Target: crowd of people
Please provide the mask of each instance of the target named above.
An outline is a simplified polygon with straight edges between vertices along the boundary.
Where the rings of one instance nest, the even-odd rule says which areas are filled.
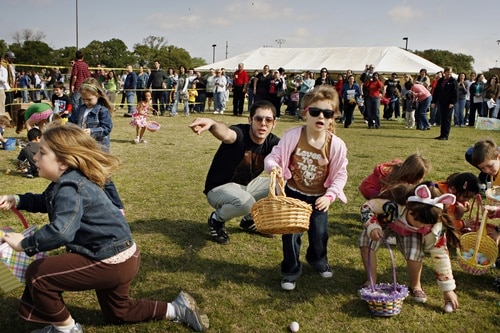
[[[348,202],[344,190],[348,178],[347,145],[336,134],[336,118],[347,128],[352,124],[353,110],[359,107],[370,130],[380,128],[380,103],[384,103],[383,120],[401,117],[402,103],[408,127],[426,130],[436,121],[441,125],[439,140],[448,140],[452,118],[460,97],[459,87],[466,77],[453,78],[451,67],[446,67],[441,78],[432,82],[424,69],[415,80],[404,74],[404,88],[400,85],[397,72],[383,83],[372,65],[367,65],[358,84],[351,70],[331,80],[327,68],[321,69],[318,79],[310,72],[288,77],[282,67],[272,71],[266,64],[261,73],[247,74],[242,63],[230,77],[223,69],[215,69],[205,76],[181,65],[177,74],[173,68],[164,73],[158,60],[150,73],[142,67],[138,74],[129,65],[120,84],[113,72],[100,69],[92,74],[78,50],[69,82],[71,101],[63,98],[64,84],[54,82],[54,104],[34,103],[24,114],[26,124],[33,127],[28,133],[30,143],[18,160],[28,160],[30,172],[51,181],[44,193],[9,194],[0,196],[0,209],[16,208],[32,212],[48,213],[50,221],[31,236],[7,232],[3,238],[13,249],[31,255],[65,246],[69,251],[35,261],[26,271],[26,287],[21,299],[19,314],[25,320],[50,324],[37,332],[79,333],[83,331],[67,309],[63,297],[65,291],[95,290],[102,313],[112,323],[131,323],[149,320],[178,320],[198,331],[207,331],[210,322],[189,294],[183,291],[171,302],[129,299],[129,288],[140,266],[140,252],[125,218],[125,208],[111,177],[121,161],[109,152],[115,107],[112,95],[122,86],[132,126],[136,129],[135,143],[145,143],[144,134],[148,113],[176,115],[181,102],[185,113],[211,111],[223,115],[229,98],[228,89],[233,89],[233,116],[242,116],[246,97],[249,105],[248,122],[229,126],[213,117],[198,117],[188,126],[197,136],[208,132],[221,142],[209,168],[204,189],[208,204],[213,208],[206,221],[210,237],[217,244],[231,244],[225,223],[240,217],[240,227],[250,233],[268,236],[260,233],[250,211],[257,200],[268,196],[270,179],[261,174],[275,172],[287,182],[284,189],[287,196],[301,200],[311,206],[306,261],[322,279],[332,278],[333,272],[328,259],[328,212],[333,201]],[[429,251],[439,287],[443,293],[443,304],[449,303],[454,310],[460,306],[447,246],[459,246],[460,235],[475,230],[464,218],[471,201],[480,191],[482,182],[491,186],[500,186],[500,149],[492,139],[478,141],[466,154],[467,160],[484,174],[478,177],[466,172],[452,173],[446,180],[430,181],[427,176],[431,167],[430,161],[419,154],[412,154],[403,161],[398,159],[377,165],[358,188],[367,201],[360,208],[363,227],[358,243],[368,282],[377,280],[376,250],[384,240],[392,236],[407,262],[411,299],[425,304],[427,296],[421,283],[424,253]],[[300,256],[303,233],[282,234],[281,288],[286,291],[296,290],[299,277],[303,274]],[[272,133],[280,116],[282,104],[288,105],[286,111],[304,122],[286,131],[281,138]],[[488,114],[484,113],[484,103],[474,110],[485,116],[495,116],[495,105],[488,103]],[[54,108],[62,119],[66,113],[68,124],[53,122]],[[499,229],[489,228],[489,235],[500,245]],[[498,207],[485,206],[492,219],[498,216]],[[485,84],[482,103],[499,95],[488,95]],[[427,120],[427,108],[435,111]],[[369,286],[367,281],[360,288]]]

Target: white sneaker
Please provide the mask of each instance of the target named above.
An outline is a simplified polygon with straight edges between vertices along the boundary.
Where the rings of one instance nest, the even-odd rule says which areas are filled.
[[[319,274],[324,278],[331,278],[333,277],[333,273],[331,267],[328,265],[326,265],[326,267],[323,271],[319,271]]]
[[[134,143],[137,144],[141,141],[140,140],[137,136],[134,140]]]
[[[219,111],[216,110],[212,113],[216,114],[219,114]]]
[[[41,329],[38,329],[31,332],[32,333],[61,333],[61,331],[56,329],[53,325],[48,325]],[[70,333],[83,333],[83,330],[80,324],[76,323],[75,322],[75,326],[70,330]]]
[[[221,113],[219,114],[224,114],[224,110],[223,110],[219,112]]]
[[[172,303],[175,309],[176,316],[176,320],[185,324],[189,327],[192,327],[195,331],[200,332],[205,332],[209,327],[209,321],[208,316],[201,311],[198,307],[196,301],[187,293],[182,290]]]
[[[283,290],[290,291],[294,290],[296,286],[296,282],[295,281],[291,281],[286,279],[282,279],[281,283],[281,287]]]

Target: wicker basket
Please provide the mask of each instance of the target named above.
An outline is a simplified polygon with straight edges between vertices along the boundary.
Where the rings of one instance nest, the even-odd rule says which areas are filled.
[[[488,205],[496,206],[500,206],[500,186],[493,186],[493,187],[486,190],[486,200]]]
[[[254,222],[258,231],[265,234],[287,234],[300,233],[308,230],[312,208],[310,205],[298,199],[286,197],[284,190],[284,182],[282,178],[277,176],[277,172],[273,170],[270,176],[270,185],[269,196],[258,201],[252,207],[251,212]],[[278,185],[280,195],[276,195],[276,185]]]
[[[478,232],[470,232],[461,236],[460,241],[460,249],[458,250],[459,266],[465,271],[474,275],[481,275],[487,272],[495,262],[498,255],[498,247],[494,240],[487,236],[486,229],[487,212],[485,211],[483,214],[480,226]],[[484,265],[478,264],[476,259],[478,252],[483,254],[489,259],[489,263]],[[462,251],[469,251],[470,249],[474,249],[474,253],[473,258],[467,259],[462,256]]]
[[[373,241],[370,241],[369,248],[367,269],[369,274],[370,282],[370,286],[365,287],[360,289],[361,298],[367,302],[370,311],[372,315],[385,317],[392,316],[399,314],[401,311],[404,299],[408,296],[408,289],[406,286],[398,284],[396,278],[396,272],[394,256],[390,246],[384,238],[382,240],[388,248],[392,264],[393,284],[385,283],[374,284],[371,272],[370,252]]]

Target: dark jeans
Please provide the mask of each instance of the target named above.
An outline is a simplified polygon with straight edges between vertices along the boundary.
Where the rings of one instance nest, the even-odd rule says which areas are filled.
[[[243,91],[244,86],[234,86],[233,89],[233,115],[242,115],[245,100],[245,96],[244,89]]]
[[[110,181],[104,184],[104,190],[106,194],[113,204],[115,206],[119,208],[120,209],[124,209],[124,207],[123,202],[122,202],[115,186],[112,180],[108,180]]]
[[[448,138],[450,133],[451,127],[452,116],[453,114],[454,108],[449,108],[449,104],[439,104],[439,113],[441,118],[440,137],[444,137]]]
[[[353,113],[356,106],[356,103],[349,103],[348,101],[344,101],[344,128],[348,128],[351,125],[353,117]]]
[[[285,190],[287,197],[296,198],[302,200],[313,206],[313,211],[310,220],[310,224],[308,234],[309,246],[306,253],[306,261],[318,271],[323,271],[328,263],[327,258],[328,228],[328,212],[324,212],[314,209],[314,203],[318,197],[314,196],[307,196],[292,190],[286,186]],[[283,260],[281,264],[281,272],[284,278],[294,281],[301,275],[302,267],[299,257],[302,240],[302,233],[297,234],[282,235],[283,256]]]
[[[205,108],[206,104],[206,97],[207,99],[206,92],[204,91],[198,91],[198,95],[196,98],[196,102],[194,109],[195,111],[200,113],[204,113]]]
[[[142,99],[145,93],[145,88],[137,88],[136,90],[137,102],[140,103],[138,102],[142,101]]]
[[[165,112],[165,105],[164,107],[165,101],[165,91],[160,89],[153,88],[152,95],[152,102],[154,109],[162,114]]]
[[[380,98],[374,97],[369,97],[365,99],[367,120],[368,122],[368,127],[371,128],[376,127],[374,128],[379,128],[380,126],[380,110],[379,112],[380,104]]]
[[[468,126],[469,126],[473,127],[475,124],[476,113],[479,115],[477,116],[481,116],[482,112],[483,103],[481,102],[479,103],[470,103],[470,108],[468,122]]]
[[[138,250],[134,255],[123,263],[115,264],[108,264],[94,260],[76,253],[66,253],[59,255],[53,255],[46,258],[34,261],[28,268],[26,272],[26,286],[20,302],[19,315],[24,319],[30,321],[48,323],[60,322],[68,319],[70,315],[62,296],[64,291],[76,291],[95,290],[104,317],[111,322],[117,324],[127,322],[131,323],[149,320],[164,320],[168,303],[148,300],[130,300],[129,295],[130,284],[138,271],[140,264],[140,255]]]

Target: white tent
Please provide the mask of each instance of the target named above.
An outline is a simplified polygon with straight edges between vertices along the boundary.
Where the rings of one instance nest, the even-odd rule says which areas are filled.
[[[425,68],[430,75],[442,70],[442,68],[421,57],[397,47],[336,47],[314,48],[275,48],[261,47],[261,48],[244,53],[225,60],[202,66],[196,68],[195,70],[206,71],[212,68],[224,68],[230,72],[236,69],[239,63],[243,63],[246,71],[261,70],[265,65],[269,65],[272,70],[282,67],[288,72],[301,72],[307,70],[318,72],[322,67],[326,67],[330,73],[341,73],[349,69],[358,74],[363,72],[366,64],[373,64],[377,72],[382,73],[393,73],[391,72],[414,74]]]

